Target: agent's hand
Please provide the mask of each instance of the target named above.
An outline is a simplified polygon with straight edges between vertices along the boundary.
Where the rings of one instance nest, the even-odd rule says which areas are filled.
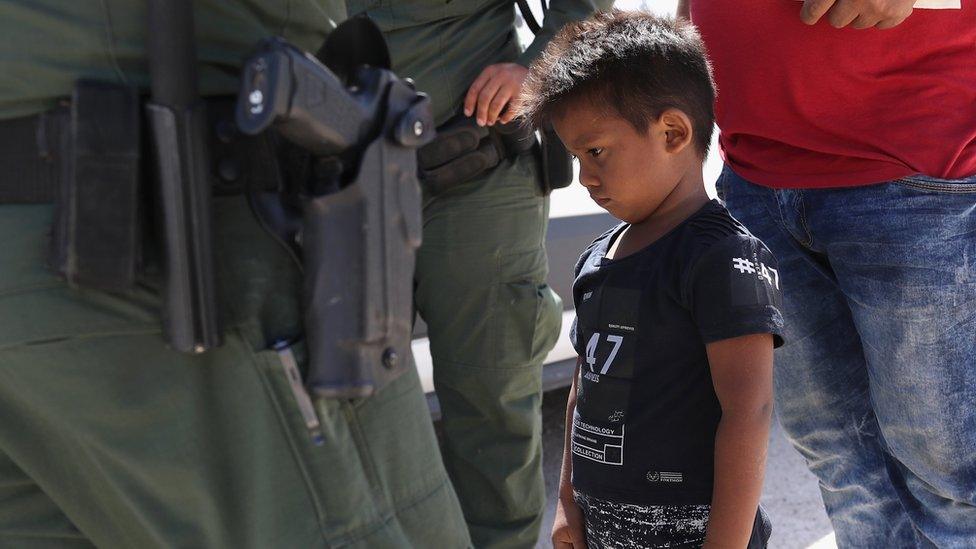
[[[809,25],[815,24],[826,14],[830,24],[836,28],[842,28],[849,25],[857,29],[864,29],[874,27],[881,29],[888,29],[896,26],[903,22],[913,11],[914,0],[805,0],[800,16],[802,21]]]
[[[515,109],[510,109],[503,111],[520,92],[523,83],[528,73],[528,69],[516,63],[500,63],[487,66],[470,86],[464,101],[464,112],[466,117],[476,113],[476,119],[479,126],[492,125],[497,122],[506,123],[511,121],[515,116]]]
[[[551,537],[553,549],[587,549],[585,538],[584,520],[581,512],[577,505],[571,500],[566,502],[561,496],[557,503]]]

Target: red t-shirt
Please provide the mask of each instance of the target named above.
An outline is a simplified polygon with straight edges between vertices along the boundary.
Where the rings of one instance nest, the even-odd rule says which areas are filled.
[[[811,28],[798,19],[802,4],[795,0],[690,0],[692,21],[699,27],[713,63],[718,91],[716,113],[723,155],[727,163],[744,178],[766,186],[784,188],[836,187],[870,184],[918,173],[940,178],[955,179],[976,175],[976,0],[962,0],[962,9],[916,9],[904,23],[890,30],[834,29],[825,18]]]

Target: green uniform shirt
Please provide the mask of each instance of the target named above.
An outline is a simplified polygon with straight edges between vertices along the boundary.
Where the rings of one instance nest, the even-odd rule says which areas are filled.
[[[148,86],[148,75],[143,38],[147,24],[145,0],[7,0],[0,3],[0,111],[0,119],[32,114],[52,107],[59,98],[69,96],[76,79],[83,77]],[[237,93],[237,70],[257,41],[270,35],[280,35],[307,50],[316,51],[329,31],[346,16],[342,0],[240,0],[236,1],[194,0],[198,55],[201,61],[199,73],[201,92],[205,95]]]
[[[441,124],[458,112],[469,86],[485,66],[496,63],[516,61],[527,66],[540,54],[550,39],[564,24],[585,18],[598,9],[608,9],[612,4],[612,0],[550,0],[542,30],[526,50],[521,53],[515,28],[515,2],[511,0],[347,0],[349,14],[364,13],[380,25],[389,44],[394,71],[400,76],[414,79],[418,89],[430,94],[436,123]]]

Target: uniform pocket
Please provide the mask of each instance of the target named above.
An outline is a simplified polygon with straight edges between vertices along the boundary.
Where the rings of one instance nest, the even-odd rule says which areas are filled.
[[[276,351],[263,351],[258,353],[298,463],[306,477],[323,532],[331,546],[343,546],[360,542],[384,528],[393,527],[390,535],[399,528],[411,526],[400,516],[407,510],[422,504],[449,484],[440,457],[429,414],[416,371],[413,367],[368,399],[348,400],[316,398],[313,402],[317,428],[311,428],[307,409],[290,378],[289,367]],[[304,350],[298,348],[296,353],[300,361]],[[445,517],[448,524],[457,517]]]
[[[428,409],[415,368],[411,363],[406,372],[368,399],[344,402],[340,406],[353,431],[361,458],[368,468],[372,484],[386,496],[384,503],[388,510],[398,512],[415,505],[443,486],[447,482]]]
[[[383,519],[382,505],[374,499],[381,491],[371,464],[362,458],[366,453],[362,440],[350,425],[345,408],[352,406],[344,401],[319,399],[314,402],[298,393],[287,362],[275,350],[257,351],[254,356],[263,376],[296,461],[304,477],[324,535],[336,541],[355,538],[363,531],[379,524]],[[296,355],[301,359],[301,349],[296,349]]]
[[[555,342],[560,327],[559,300],[544,281],[546,270],[546,253],[540,249],[522,253],[500,255],[497,260],[498,281],[492,291],[491,307],[489,311],[492,347],[494,356],[493,367],[504,368],[514,368],[536,363],[542,359]]]
[[[542,293],[542,288],[548,288],[529,281],[524,282],[501,284],[496,290],[495,302],[490,314],[494,317],[495,336],[493,345],[495,353],[494,367],[519,367],[533,361],[539,349],[537,343],[541,338],[540,321],[544,315],[545,299]]]

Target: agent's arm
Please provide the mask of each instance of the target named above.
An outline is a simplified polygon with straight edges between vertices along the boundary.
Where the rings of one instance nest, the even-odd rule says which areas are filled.
[[[804,0],[800,15],[801,20],[808,25],[816,24],[825,14],[833,27],[842,28],[849,25],[857,29],[875,28],[882,29],[888,29],[896,26],[903,22],[913,12],[912,7],[915,0]],[[676,14],[680,17],[690,18],[689,0],[679,0]]]
[[[915,0],[804,0],[800,16],[802,21],[809,25],[815,24],[826,15],[830,24],[838,29],[849,25],[856,29],[865,29],[869,28],[888,29],[899,25],[912,13]]]
[[[584,19],[596,11],[609,9],[612,5],[612,0],[550,0],[540,31],[529,46],[519,57],[515,63],[500,63],[487,66],[470,86],[464,101],[464,112],[466,116],[475,115],[477,123],[482,126],[510,122],[515,116],[515,108],[506,109],[510,102],[518,96],[528,72],[527,68],[541,53],[548,43],[565,24]]]
[[[706,346],[714,388],[722,409],[722,415],[715,438],[714,482],[712,502],[704,549],[741,549],[748,544],[761,495],[772,408],[772,384],[773,340],[770,334],[755,334],[717,341]]]

